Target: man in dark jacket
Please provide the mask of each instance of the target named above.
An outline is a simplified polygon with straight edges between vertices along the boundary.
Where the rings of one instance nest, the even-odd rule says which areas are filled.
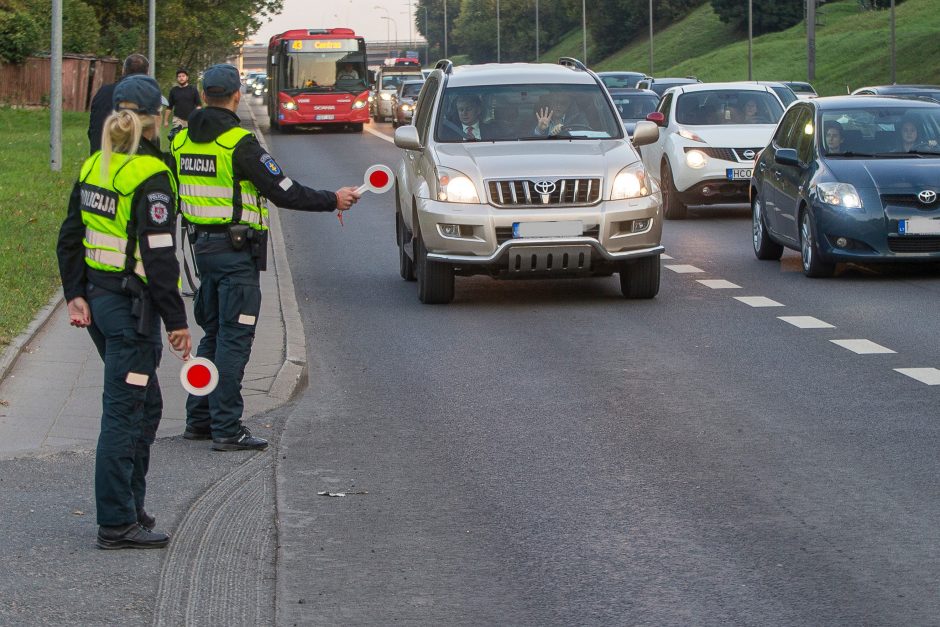
[[[264,269],[267,246],[268,212],[264,197],[280,207],[309,211],[345,211],[360,198],[355,187],[344,187],[334,192],[311,189],[287,177],[272,156],[265,151],[253,134],[242,128],[236,112],[241,97],[239,72],[233,65],[219,64],[206,69],[203,76],[203,97],[207,106],[191,114],[188,127],[175,136],[171,148],[179,181],[180,209],[194,238],[194,251],[201,282],[194,301],[194,317],[205,333],[196,354],[214,361],[220,374],[216,389],[206,397],[190,396],[187,402],[187,424],[184,437],[191,440],[213,440],[212,449],[223,451],[264,449],[268,441],[254,436],[241,423],[244,404],[241,394],[241,381],[249,358],[261,305],[259,271]]]
[[[97,91],[91,102],[88,135],[90,146],[90,155],[101,149],[101,139],[104,120],[114,111],[112,99],[117,82],[104,85]],[[143,55],[135,53],[128,56],[124,61],[122,78],[137,74],[147,74],[149,70],[149,60]]]

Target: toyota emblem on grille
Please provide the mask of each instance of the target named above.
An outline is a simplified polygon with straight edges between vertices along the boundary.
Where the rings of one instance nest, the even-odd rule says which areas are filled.
[[[918,194],[918,198],[922,204],[926,205],[934,203],[937,199],[937,193],[932,190],[923,190]]]
[[[746,149],[748,150],[744,150],[742,154],[745,159],[750,160],[754,159],[755,155],[755,151],[750,149]]]
[[[534,188],[537,193],[541,195],[545,195],[550,194],[554,192],[556,187],[556,183],[554,181],[541,180],[534,182]]]

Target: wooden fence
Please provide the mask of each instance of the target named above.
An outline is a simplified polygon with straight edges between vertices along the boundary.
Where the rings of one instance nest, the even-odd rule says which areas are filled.
[[[63,110],[80,111],[88,110],[91,99],[101,85],[116,81],[120,68],[120,61],[113,58],[103,58],[79,55],[64,55],[62,71]],[[49,57],[28,57],[22,64],[0,63],[0,105],[37,106],[48,105],[51,88],[51,65]]]

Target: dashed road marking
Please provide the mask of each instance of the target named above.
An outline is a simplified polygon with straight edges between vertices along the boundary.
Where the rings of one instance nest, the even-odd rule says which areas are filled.
[[[830,340],[831,342],[857,354],[893,354],[897,352],[865,339],[849,339],[847,340]]]
[[[835,328],[834,325],[828,323],[811,316],[780,316],[779,319],[792,325],[802,329],[825,328]]]
[[[697,280],[697,282],[712,289],[740,289],[740,286],[729,281],[720,279],[716,279],[712,280]]]
[[[940,385],[940,371],[936,368],[894,368],[895,371],[928,385]]]
[[[683,265],[665,265],[664,267],[674,272],[681,274],[697,273],[701,273],[705,271],[691,265]]]
[[[783,304],[766,297],[760,296],[751,296],[747,297],[733,297],[737,300],[752,307],[783,307]]]

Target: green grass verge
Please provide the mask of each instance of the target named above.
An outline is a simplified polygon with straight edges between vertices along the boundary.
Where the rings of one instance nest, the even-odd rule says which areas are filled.
[[[816,79],[812,82],[820,95],[837,95],[865,85],[890,83],[889,11],[860,11],[857,0],[843,0],[822,4],[818,21],[816,48]],[[707,2],[680,21],[654,33],[654,76],[696,76],[705,82],[747,80],[747,35],[734,30],[720,21]],[[908,0],[896,7],[896,40],[897,82],[940,84],[940,19],[935,0]],[[787,30],[754,38],[752,77],[757,80],[807,80],[807,53],[805,24],[801,23]],[[628,46],[601,60],[591,60],[590,66],[597,71],[622,70],[649,72],[649,44],[645,32]],[[572,31],[557,45],[542,55],[542,61],[553,62],[560,56],[582,57],[580,28]]]
[[[88,113],[66,112],[63,117],[63,151],[61,172],[52,172],[49,165],[50,153],[49,112],[0,108],[0,148],[8,157],[0,162],[0,253],[0,348],[5,346],[28,325],[40,308],[46,304],[54,291],[60,288],[55,247],[59,227],[66,214],[68,198],[82,162],[88,155],[87,131]]]

